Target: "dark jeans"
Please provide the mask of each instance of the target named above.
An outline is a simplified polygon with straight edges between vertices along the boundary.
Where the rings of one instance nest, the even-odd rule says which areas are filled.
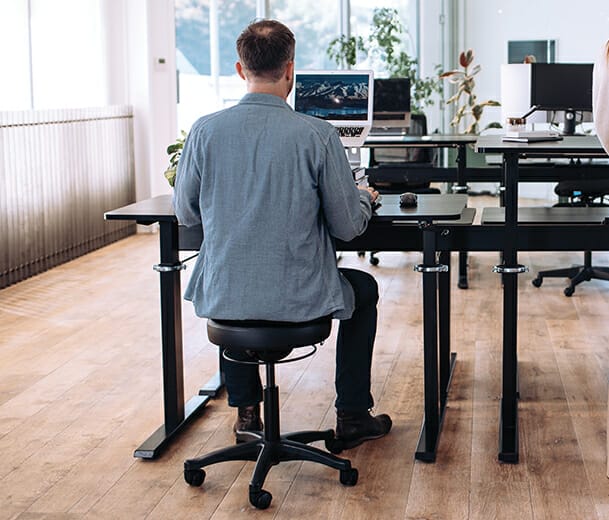
[[[335,406],[339,411],[360,412],[369,410],[373,405],[373,399],[370,391],[372,358],[377,322],[378,287],[374,277],[360,270],[341,268],[340,271],[351,284],[355,294],[355,311],[350,319],[340,321],[336,349],[336,362],[335,385],[337,396]],[[252,405],[262,401],[262,387],[258,366],[235,363],[222,358],[221,362],[225,377],[229,405],[235,407]]]

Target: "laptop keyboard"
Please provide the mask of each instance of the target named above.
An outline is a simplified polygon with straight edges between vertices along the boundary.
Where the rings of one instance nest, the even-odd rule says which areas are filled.
[[[357,137],[361,136],[363,131],[365,127],[357,126],[337,126],[336,128],[338,132],[340,137]]]

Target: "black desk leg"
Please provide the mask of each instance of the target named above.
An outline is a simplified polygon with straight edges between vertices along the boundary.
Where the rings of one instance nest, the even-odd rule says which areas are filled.
[[[438,355],[438,322],[437,273],[446,270],[447,266],[437,265],[435,245],[436,238],[433,226],[429,223],[423,223],[423,264],[416,267],[417,271],[423,272],[423,316],[424,370],[424,419],[415,455],[416,459],[426,462],[435,462],[436,454],[442,419],[439,406]]]
[[[135,457],[150,459],[156,458],[167,444],[180,430],[196,412],[206,404],[210,397],[197,395],[185,403],[184,398],[182,332],[180,271],[183,267],[179,259],[178,246],[178,226],[176,222],[160,221],[160,255],[161,263],[154,268],[160,273],[160,292],[163,382],[164,423],[141,445],[134,452]]]
[[[222,370],[221,356],[222,356],[220,348],[218,351],[218,363],[219,369],[205,385],[199,391],[199,395],[203,395],[213,397],[217,397],[221,390],[224,388],[225,384],[224,372]]]
[[[497,272],[501,272],[504,282],[503,289],[504,293],[503,304],[503,357],[502,394],[500,416],[499,452],[498,457],[501,462],[518,463],[519,455],[518,439],[517,390],[518,369],[517,364],[517,315],[518,285],[517,274],[527,271],[526,267],[519,265],[517,260],[518,178],[518,154],[505,154],[504,160],[505,202],[505,214],[506,240],[503,252],[503,266],[498,266]]]
[[[466,144],[460,144],[457,149],[457,186],[453,186],[453,192],[467,194],[468,188],[466,181],[466,171],[467,167],[466,162]],[[461,289],[468,289],[468,280],[467,267],[468,255],[467,251],[459,251],[459,263],[458,286]]]
[[[441,415],[443,414],[452,377],[456,360],[456,353],[450,353],[450,329],[451,325],[450,314],[451,302],[450,304],[451,270],[451,255],[450,251],[444,251],[440,253],[439,260],[440,264],[446,265],[448,269],[444,272],[440,272],[438,276],[439,342],[439,359],[440,381],[440,399]]]

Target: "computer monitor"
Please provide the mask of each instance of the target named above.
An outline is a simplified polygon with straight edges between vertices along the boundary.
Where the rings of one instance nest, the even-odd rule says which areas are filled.
[[[592,86],[593,64],[545,63],[532,63],[531,68],[531,103],[537,110],[556,111],[565,111],[563,133],[570,136],[574,133],[576,124],[576,112],[592,112]]]
[[[410,126],[410,93],[411,87],[409,78],[386,78],[386,79],[374,79],[374,101],[373,128],[394,128],[405,129]]]
[[[374,88],[372,71],[341,70],[339,71],[296,71],[295,77],[293,103],[294,109],[298,112],[326,120],[338,129],[342,143],[346,147],[359,147],[363,145],[372,125],[373,113],[373,96]]]

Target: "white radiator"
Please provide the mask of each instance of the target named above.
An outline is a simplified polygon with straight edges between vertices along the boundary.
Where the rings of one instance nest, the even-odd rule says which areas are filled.
[[[118,221],[106,222],[103,218],[104,212],[133,202],[135,198],[132,110],[124,105],[98,108],[0,112],[0,288],[21,280],[135,232],[135,225]]]

